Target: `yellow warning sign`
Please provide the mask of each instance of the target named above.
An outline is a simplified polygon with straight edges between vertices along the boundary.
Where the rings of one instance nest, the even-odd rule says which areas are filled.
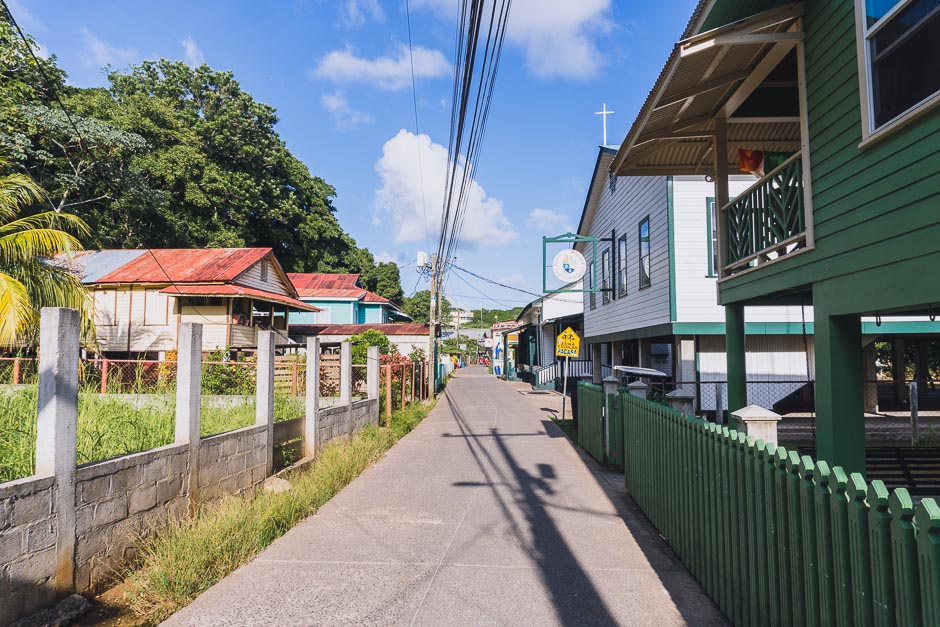
[[[561,357],[567,357],[578,358],[580,346],[580,337],[574,332],[572,328],[568,327],[562,333],[557,336],[556,343],[556,356]]]

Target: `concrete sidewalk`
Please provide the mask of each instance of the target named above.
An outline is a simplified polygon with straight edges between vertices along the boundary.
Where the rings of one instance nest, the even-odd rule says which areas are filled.
[[[526,393],[529,386],[501,382],[477,367],[460,371],[431,415],[375,465],[312,516],[168,621],[169,625],[405,624],[438,625],[493,624],[516,625],[630,625],[725,624],[721,614],[623,492],[621,475],[603,471],[580,453],[547,416],[561,405],[558,395]]]

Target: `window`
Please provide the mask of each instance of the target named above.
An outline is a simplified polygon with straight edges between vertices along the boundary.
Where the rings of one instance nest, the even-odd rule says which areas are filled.
[[[101,326],[116,326],[117,291],[113,290],[94,291],[95,321],[96,325]]]
[[[617,282],[618,296],[622,297],[627,295],[627,238],[625,234],[618,239],[617,272]]]
[[[863,100],[863,118],[864,139],[876,132],[900,122],[940,101],[940,0],[856,0],[856,17],[858,25],[861,93]]]
[[[716,202],[714,197],[706,197],[706,203],[707,235],[706,233],[708,256],[707,277],[718,277],[719,262],[718,255],[719,250],[718,245],[718,228],[716,210]]]
[[[593,291],[595,286],[594,267],[594,262],[591,262],[588,266],[587,276],[588,280],[588,284],[590,292],[590,308],[593,309],[596,307],[596,293]]]
[[[648,215],[644,220],[640,222],[638,231],[639,239],[639,285],[640,289],[651,286],[651,276],[650,233],[650,226]]]
[[[169,302],[169,297],[165,294],[160,293],[156,291],[149,290],[144,292],[145,296],[144,325],[149,326],[164,326],[168,324]]]
[[[607,249],[602,252],[601,273],[602,304],[606,304],[611,301],[610,280],[611,273],[610,254],[610,249]]]
[[[268,281],[268,267],[269,263],[267,259],[263,259],[261,263],[260,268],[260,277],[262,281]]]

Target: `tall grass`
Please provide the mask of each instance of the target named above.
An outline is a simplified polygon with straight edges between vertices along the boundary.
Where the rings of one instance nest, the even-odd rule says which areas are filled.
[[[91,392],[80,392],[77,431],[77,463],[83,464],[159,447],[172,443],[174,439],[174,408],[172,404],[158,403],[137,408],[125,401]],[[7,394],[0,394],[0,482],[30,476],[34,473],[37,412],[37,387],[32,386]],[[251,425],[255,419],[255,403],[250,402],[232,407],[219,407],[204,403],[201,409],[201,434],[207,436]],[[302,400],[278,394],[275,399],[275,422],[303,416]]]
[[[178,520],[141,543],[139,552],[140,562],[137,570],[128,574],[125,590],[125,601],[144,624],[157,624],[194,600],[197,596],[250,559],[302,519],[314,513],[334,495],[378,459],[398,440],[413,429],[428,414],[429,406],[415,404],[393,414],[390,428],[367,426],[351,439],[327,445],[312,465],[293,474],[290,478],[292,486],[289,491],[278,494],[259,492],[243,496],[229,497],[203,508],[195,519]]]

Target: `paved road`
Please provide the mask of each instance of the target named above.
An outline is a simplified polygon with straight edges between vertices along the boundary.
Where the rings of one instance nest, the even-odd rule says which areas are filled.
[[[529,387],[499,381],[478,367],[460,371],[431,415],[384,458],[312,516],[170,620],[169,625],[408,624],[433,625],[501,624],[506,625],[629,625],[724,624],[720,614],[624,494],[619,476],[601,470],[572,445],[547,416],[558,406],[558,395],[527,393]]]

